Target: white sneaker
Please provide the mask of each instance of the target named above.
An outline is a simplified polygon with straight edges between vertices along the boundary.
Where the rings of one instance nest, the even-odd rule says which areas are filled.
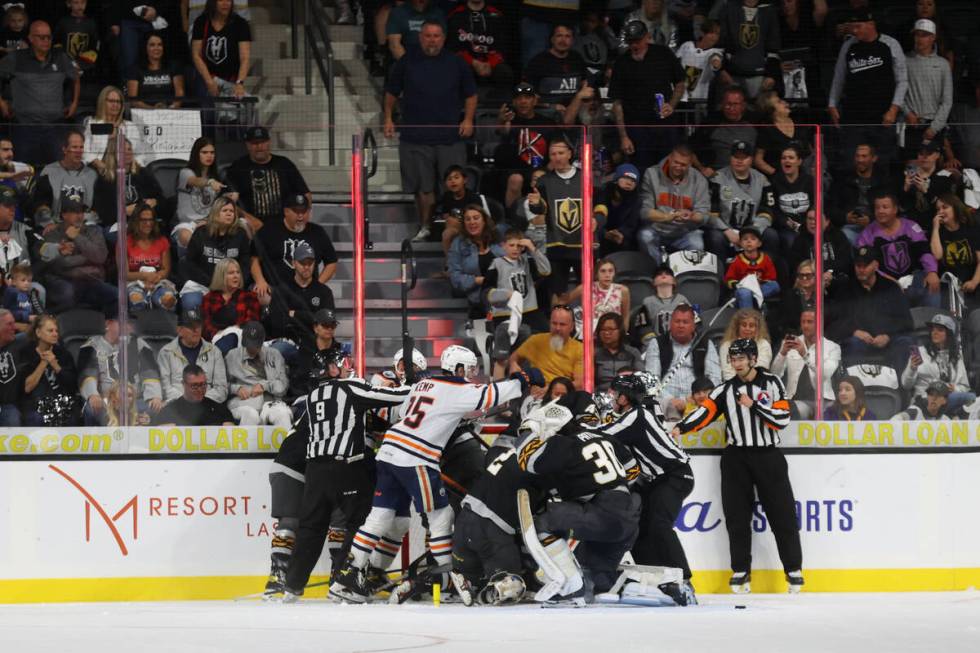
[[[426,226],[422,226],[417,233],[411,240],[414,242],[423,242],[428,240],[431,235],[430,229]]]

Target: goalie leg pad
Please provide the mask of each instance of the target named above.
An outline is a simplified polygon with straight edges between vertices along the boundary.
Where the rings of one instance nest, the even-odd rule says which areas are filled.
[[[526,588],[523,578],[518,575],[506,572],[499,572],[490,578],[487,584],[479,593],[478,600],[481,605],[502,605],[518,603],[524,595]]]

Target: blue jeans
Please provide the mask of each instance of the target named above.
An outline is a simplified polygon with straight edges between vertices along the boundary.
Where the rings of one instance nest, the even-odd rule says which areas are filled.
[[[972,392],[961,392],[957,391],[949,394],[947,399],[949,410],[954,411],[962,407],[971,403],[976,399],[976,395]]]
[[[882,349],[877,348],[867,344],[852,335],[842,342],[842,351],[845,367],[879,361],[883,358],[885,363],[895,369],[900,374],[907,364],[910,350],[915,343],[914,339],[908,336],[895,336],[891,338],[888,346]]]
[[[0,426],[5,427],[17,427],[21,426],[21,415],[19,407],[14,404],[2,404],[0,407]]]
[[[287,339],[281,338],[269,342],[268,345],[279,352],[283,356],[284,360],[288,366],[292,366],[297,363],[300,349],[293,342]]]
[[[739,308],[756,308],[754,304],[754,296],[752,292],[745,288],[736,288],[734,292],[736,300],[736,306]],[[760,285],[764,298],[768,299],[780,292],[780,287],[777,281],[762,281]]]
[[[139,52],[143,44],[143,38],[146,33],[154,31],[151,23],[141,19],[135,19],[123,18],[120,22],[120,34],[119,38],[120,48],[120,69],[124,76],[127,72],[137,61],[139,57]]]
[[[103,281],[91,279],[83,280],[49,279],[48,284],[49,307],[56,307],[60,311],[75,307],[80,304],[102,311],[118,304],[118,295],[116,287]]]
[[[864,228],[853,224],[846,224],[841,229],[841,230],[853,248],[856,244],[857,240]]]
[[[132,282],[127,287],[130,310],[135,311],[148,310],[152,308],[161,308],[172,311],[176,309],[177,294],[171,282],[162,282],[158,284],[149,292],[138,282]],[[168,298],[167,305],[163,301]]]
[[[677,237],[669,238],[662,235],[652,226],[645,226],[640,229],[637,235],[640,251],[645,251],[659,266],[662,262],[661,246],[671,252],[678,251],[695,250],[704,251],[704,236],[701,228],[689,231]]]
[[[911,306],[927,306],[937,308],[941,307],[941,292],[931,293],[928,288],[923,284],[927,273],[923,269],[913,273],[913,280],[909,288],[905,290],[905,294],[908,299]]]
[[[181,295],[180,298],[181,309],[183,313],[190,310],[199,310],[203,302],[203,298],[204,294],[200,292],[188,292]]]

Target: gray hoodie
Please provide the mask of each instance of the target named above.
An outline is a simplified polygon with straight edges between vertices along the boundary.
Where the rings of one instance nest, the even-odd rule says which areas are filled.
[[[701,173],[691,168],[684,179],[675,183],[667,174],[668,162],[665,158],[660,164],[648,168],[644,173],[640,189],[641,217],[648,221],[647,214],[652,209],[663,211],[690,209],[702,215],[702,221],[651,222],[652,228],[665,238],[670,239],[680,238],[688,232],[704,227],[708,220],[711,207],[708,182]]]
[[[225,366],[229,383],[230,399],[227,406],[233,410],[249,400],[241,400],[237,393],[243,387],[251,387],[257,384],[261,385],[265,391],[263,401],[281,400],[288,389],[289,383],[285,362],[281,353],[272,347],[262,347],[256,360],[247,360],[247,351],[242,345],[229,351],[225,358]],[[261,370],[255,369],[258,364],[262,366]]]

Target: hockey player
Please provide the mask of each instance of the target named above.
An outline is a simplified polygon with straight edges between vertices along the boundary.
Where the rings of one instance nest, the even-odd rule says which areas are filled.
[[[637,540],[631,551],[636,564],[679,568],[683,570],[683,582],[663,584],[660,589],[680,605],[697,604],[693,588],[690,583],[691,571],[680,541],[674,529],[674,524],[686,498],[693,490],[694,480],[687,453],[673,440],[664,425],[664,419],[658,402],[654,399],[648,400],[648,385],[642,373],[614,377],[609,392],[613,397],[619,417],[612,423],[597,429],[603,434],[629,447],[639,463],[640,479],[633,488],[643,501]]]
[[[269,479],[271,496],[270,513],[277,520],[271,542],[271,570],[265,589],[265,595],[270,597],[280,593],[285,589],[285,576],[294,547],[304,489],[306,464],[306,444],[308,437],[307,425],[305,417],[297,421],[281,444],[278,452],[270,468]]]
[[[406,401],[410,388],[378,388],[352,377],[350,357],[338,351],[322,351],[315,354],[312,372],[320,384],[306,396],[305,418],[308,435],[306,446],[306,477],[295,547],[286,575],[283,602],[291,602],[302,594],[311,572],[321,553],[334,508],[339,508],[349,524],[361,524],[369,509],[372,486],[371,470],[366,448],[364,430],[364,415],[369,410],[385,406],[394,406]],[[349,547],[352,534],[349,530],[345,547]]]
[[[448,566],[451,557],[453,516],[439,471],[439,465],[445,446],[463,417],[475,411],[487,411],[528,391],[531,385],[544,386],[543,374],[535,368],[517,372],[509,380],[487,384],[468,383],[477,373],[477,358],[469,349],[454,344],[442,352],[440,364],[443,375],[421,381],[413,385],[401,419],[386,432],[377,456],[377,479],[372,510],[354,538],[349,562],[337,575],[330,589],[330,596],[336,600],[360,603],[366,601],[365,572],[371,556],[382,536],[389,532],[396,515],[405,511],[410,503],[428,519],[429,545],[437,567]]]
[[[751,526],[754,496],[756,492],[771,526],[791,593],[799,592],[803,584],[801,547],[793,493],[788,474],[786,459],[778,447],[779,433],[790,422],[790,406],[779,378],[755,366],[758,352],[755,340],[737,339],[729,347],[729,359],[736,373],[735,377],[713,389],[702,405],[678,423],[673,430],[674,436],[704,428],[718,417],[725,416],[727,443],[721,458],[721,491],[733,573],[729,583],[734,593],[750,592],[751,546]]]

